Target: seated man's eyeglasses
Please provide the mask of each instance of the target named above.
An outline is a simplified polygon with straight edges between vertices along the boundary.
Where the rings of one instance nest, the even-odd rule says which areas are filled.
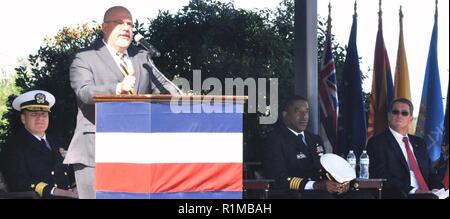
[[[391,112],[393,115],[397,115],[402,114],[400,115],[407,117],[405,116],[409,116],[409,112],[407,111],[392,110]]]

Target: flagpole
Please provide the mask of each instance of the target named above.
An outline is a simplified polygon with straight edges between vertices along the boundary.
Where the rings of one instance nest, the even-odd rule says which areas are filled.
[[[329,1],[328,10],[329,15],[328,13],[327,28],[327,34],[330,38],[331,41],[331,30],[332,26],[331,21],[332,21],[331,14],[331,1]]]
[[[402,7],[400,4],[399,14],[400,28],[402,31],[403,27],[403,18],[404,16],[402,11]]]
[[[438,0],[435,0],[435,18],[437,18],[438,14]]]
[[[379,23],[383,22],[382,21],[382,7],[381,9],[382,5],[382,0],[379,0],[379,10],[378,14],[379,18]]]

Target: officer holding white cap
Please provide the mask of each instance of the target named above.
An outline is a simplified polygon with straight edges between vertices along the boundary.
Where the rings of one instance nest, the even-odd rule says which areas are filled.
[[[18,132],[15,132],[11,138],[9,138],[4,152],[4,173],[8,184],[9,190],[13,192],[30,191],[35,191],[39,197],[47,198],[56,197],[66,197],[77,198],[77,194],[74,182],[73,170],[67,165],[63,164],[63,157],[61,153],[62,148],[55,139],[45,134],[49,124],[49,113],[55,102],[55,98],[51,93],[41,90],[34,90],[25,93],[15,98],[12,104],[13,108],[21,113],[20,118],[24,128]]]
[[[356,197],[351,194],[349,182],[355,177],[346,171],[345,165],[342,165],[342,160],[332,155],[326,155],[321,137],[307,131],[306,129],[308,125],[310,108],[306,98],[299,96],[292,96],[288,98],[281,111],[282,119],[268,135],[263,144],[263,165],[265,177],[274,180],[268,197],[277,198],[322,198],[326,199],[330,198],[351,198]],[[335,178],[325,176],[327,174]]]
[[[325,173],[326,178],[332,181],[334,181],[338,183],[342,186],[348,186],[349,182],[355,179],[356,178],[356,174],[354,170],[348,162],[344,159],[336,154],[328,153],[329,154],[325,154],[320,158],[320,162],[323,168],[326,172]]]

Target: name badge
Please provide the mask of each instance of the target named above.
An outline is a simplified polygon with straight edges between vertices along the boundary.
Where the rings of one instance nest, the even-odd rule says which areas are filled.
[[[306,155],[300,152],[300,153],[296,155],[296,156],[298,160],[306,158]]]
[[[321,146],[317,144],[316,146],[316,150],[318,151],[315,151],[319,154],[324,152],[324,150],[323,146]]]

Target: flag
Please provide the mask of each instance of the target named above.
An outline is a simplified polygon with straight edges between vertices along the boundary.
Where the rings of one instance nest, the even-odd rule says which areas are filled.
[[[358,158],[359,157],[366,144],[367,131],[365,110],[363,98],[361,74],[359,63],[359,58],[356,41],[357,37],[357,15],[355,10],[348,44],[346,58],[344,66],[342,87],[340,89],[341,96],[340,103],[341,109],[340,107],[341,116],[339,119],[340,129],[339,148],[335,153],[344,157],[347,155],[349,150],[353,150]]]
[[[397,55],[397,61],[395,73],[394,97],[395,98],[405,98],[411,100],[409,73],[407,60],[405,48],[404,44],[403,29],[403,16],[402,9],[400,6],[399,18],[400,16],[400,24],[399,43]],[[410,134],[414,133],[412,124],[410,124],[408,129]]]
[[[437,51],[437,40],[438,28],[437,12],[435,15],[435,20],[430,45],[427,62],[421,100],[417,125],[416,130],[416,135],[424,138],[427,145],[430,158],[433,162],[437,161],[440,157],[441,151],[441,145],[443,137],[442,133],[444,122],[444,118],[443,105],[439,73]]]
[[[447,98],[445,117],[444,122],[445,120],[443,135],[444,136],[443,141],[443,145],[448,147],[449,145],[449,126],[448,122],[449,118],[449,85],[447,91],[448,91]]]
[[[401,7],[400,9],[400,25],[399,42],[397,56],[397,62],[396,66],[395,75],[394,97],[397,98],[401,98],[399,97],[405,98],[411,100],[411,96],[409,78],[409,73],[407,60],[405,48],[404,44],[403,29],[403,15]]]
[[[388,125],[387,114],[389,110],[389,106],[393,99],[393,84],[389,60],[387,52],[385,46],[383,37],[382,22],[382,17],[381,6],[380,8],[379,14],[379,18],[378,31],[376,41],[372,82],[372,86],[370,98],[370,103],[368,129],[368,138],[381,133],[388,129]]]
[[[337,143],[338,117],[338,99],[336,77],[336,69],[332,53],[331,46],[331,18],[329,15],[328,20],[328,25],[326,37],[325,47],[323,55],[322,67],[319,73],[319,92],[320,114],[320,119],[321,123],[320,134],[324,142],[327,152],[331,152],[337,147]]]
[[[447,189],[449,188],[449,172],[448,159],[447,161],[447,166],[445,174],[442,182],[446,190]]]
[[[216,199],[242,199],[242,159],[243,154],[242,113],[210,113],[211,107],[209,103],[196,103],[186,106],[201,110],[201,112],[189,112],[173,113],[170,104],[164,103],[151,103],[135,102],[131,103],[117,102],[110,103],[96,103],[96,110],[97,114],[96,121],[96,179],[95,186],[97,199],[108,199],[128,198],[137,199],[145,198],[166,199]],[[236,112],[242,112],[244,104],[223,103],[222,111],[236,108]]]
[[[449,162],[448,158],[449,142],[449,128],[448,124],[449,116],[449,90],[447,89],[448,90],[447,99],[446,109],[445,116],[445,120],[443,135],[444,136],[442,146],[443,144],[444,149],[444,153],[442,158],[441,158],[444,162],[444,164],[442,168],[445,172],[444,171],[443,176],[444,174],[442,182],[445,188],[448,189],[449,179]]]

